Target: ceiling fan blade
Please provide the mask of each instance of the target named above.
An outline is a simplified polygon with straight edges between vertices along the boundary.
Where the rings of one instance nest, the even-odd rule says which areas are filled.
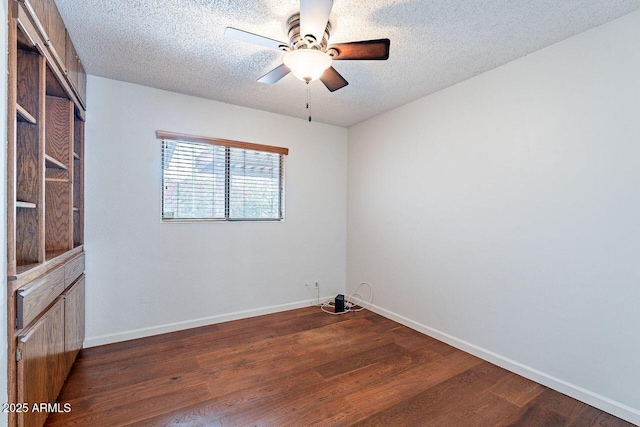
[[[331,93],[343,87],[348,85],[348,83],[332,66],[323,73],[320,79],[324,85],[328,88]]]
[[[272,70],[257,80],[261,83],[273,84],[277,82],[291,72],[290,70],[285,64],[281,64],[281,65]]]
[[[387,60],[389,57],[390,43],[390,39],[377,39],[373,40],[361,41],[331,45],[328,49],[334,49],[337,51],[337,55],[332,57],[333,60]]]
[[[322,40],[329,18],[333,4],[333,0],[300,0],[300,33],[301,37],[308,35],[312,35],[319,44]]]
[[[280,50],[284,47],[288,46],[287,44],[282,42],[265,37],[241,30],[231,27],[227,27],[224,32],[225,37],[240,41],[254,44],[273,49]]]

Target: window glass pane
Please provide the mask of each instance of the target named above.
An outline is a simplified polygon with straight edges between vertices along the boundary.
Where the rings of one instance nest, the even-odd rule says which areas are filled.
[[[188,219],[207,218],[225,218],[225,148],[208,144],[182,142],[178,141],[165,141],[163,153],[163,218],[184,218]]]
[[[276,218],[280,218],[280,154],[232,148],[230,148],[230,217],[243,219]]]
[[[279,220],[283,218],[283,208],[284,158],[283,154],[214,145],[207,143],[164,140],[162,156],[163,162],[163,195],[162,216],[163,220],[171,220],[184,219],[188,220],[207,219],[246,220]]]

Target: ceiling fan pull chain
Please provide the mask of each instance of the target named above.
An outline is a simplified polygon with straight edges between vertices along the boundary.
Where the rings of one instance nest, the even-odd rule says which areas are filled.
[[[306,82],[307,88],[307,102],[306,107],[308,111],[308,121],[311,122],[312,120],[311,116],[310,103],[310,90],[309,81]]]

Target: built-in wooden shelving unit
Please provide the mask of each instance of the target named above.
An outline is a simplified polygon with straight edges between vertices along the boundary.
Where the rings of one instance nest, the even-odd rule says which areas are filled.
[[[84,69],[53,0],[9,0],[8,78],[7,215],[7,293],[9,366],[8,385],[9,403],[54,403],[84,339],[84,182],[84,131],[86,84]],[[9,412],[9,425],[40,426],[45,423],[47,412]]]

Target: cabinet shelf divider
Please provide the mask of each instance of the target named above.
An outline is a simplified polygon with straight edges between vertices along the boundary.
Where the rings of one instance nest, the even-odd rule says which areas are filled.
[[[18,122],[19,121],[25,122],[33,124],[37,124],[37,122],[33,115],[32,115],[23,107],[20,104],[16,103],[16,109],[18,118]]]
[[[66,166],[61,162],[49,155],[45,154],[45,164],[47,168],[51,168],[64,170],[68,170],[67,166]]]
[[[22,201],[17,200],[15,205],[17,209],[18,208],[31,209],[36,209],[37,207],[38,206],[34,203]]]

